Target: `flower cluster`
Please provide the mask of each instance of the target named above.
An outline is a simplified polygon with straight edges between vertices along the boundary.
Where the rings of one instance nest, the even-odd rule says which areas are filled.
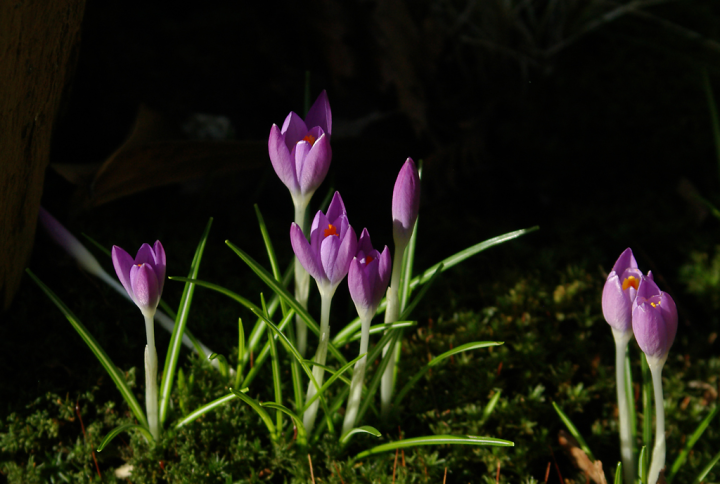
[[[289,113],[280,129],[273,123],[268,140],[268,152],[273,168],[280,179],[290,191],[296,207],[305,207],[315,191],[323,181],[328,171],[332,156],[330,145],[330,138],[332,126],[332,116],[327,94],[323,91],[308,112],[304,121],[294,112]]]
[[[602,308],[605,319],[615,331],[626,333],[632,331],[639,346],[647,356],[649,360],[665,360],[674,340],[677,329],[678,319],[676,306],[671,296],[660,289],[654,281],[651,272],[644,276],[640,270],[630,248],[621,254],[607,278],[602,295]]]

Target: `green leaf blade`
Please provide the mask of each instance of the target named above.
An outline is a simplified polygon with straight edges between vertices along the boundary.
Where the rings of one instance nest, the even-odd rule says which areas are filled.
[[[182,345],[183,335],[191,306],[195,285],[189,282],[186,282],[181,299],[165,362],[160,390],[159,401],[159,415],[160,425],[163,425],[167,417],[171,392]],[[189,273],[188,279],[195,279],[198,273],[203,254],[212,224],[213,218],[211,217],[208,222],[195,252]]]
[[[510,447],[514,446],[514,442],[490,437],[446,435],[434,435],[428,436],[405,439],[377,446],[357,454],[353,459],[356,460],[372,455],[393,450],[416,446],[427,445],[443,445],[447,444],[456,445],[478,445]]]
[[[56,294],[28,269],[25,269],[27,273],[60,310],[93,353],[99,361],[113,381],[129,406],[131,411],[142,427],[148,428],[147,420],[143,410],[127,384],[124,377],[119,371],[112,361],[92,335],[72,312],[60,299]]]

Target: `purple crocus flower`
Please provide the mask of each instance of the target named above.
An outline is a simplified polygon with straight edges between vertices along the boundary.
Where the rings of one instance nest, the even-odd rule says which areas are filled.
[[[676,305],[670,295],[660,290],[653,280],[647,278],[642,281],[637,292],[637,296],[633,304],[632,315],[632,328],[638,344],[647,357],[650,364],[652,359],[664,362],[674,341],[677,329],[678,317]]]
[[[387,245],[381,253],[374,249],[368,232],[366,228],[362,231],[358,244],[358,251],[349,268],[348,279],[349,291],[362,320],[365,314],[374,314],[387,288],[391,273],[391,257]]]
[[[602,295],[602,308],[605,319],[613,329],[623,333],[632,330],[632,309],[639,285],[645,277],[639,269],[631,249],[627,248],[619,257],[607,278]],[[652,275],[648,273],[648,278],[652,279]]]
[[[411,157],[407,159],[400,171],[394,186],[392,202],[393,232],[395,244],[405,246],[411,237],[418,214],[420,198],[420,181],[418,171]]]
[[[332,293],[348,272],[350,264],[357,251],[357,240],[354,230],[349,224],[344,204],[338,191],[336,192],[325,214],[318,210],[312,224],[309,244],[301,229],[296,223],[292,224],[290,234],[292,247],[296,256],[304,268],[316,281],[321,292],[328,290]]]
[[[166,257],[164,249],[160,241],[156,241],[153,247],[146,243],[142,245],[134,259],[124,250],[117,246],[113,246],[112,253],[112,260],[119,279],[131,298],[145,315],[152,314],[156,311],[163,290],[166,271]]]
[[[271,129],[268,142],[268,152],[275,172],[290,191],[296,207],[305,207],[315,191],[325,178],[332,158],[332,153],[329,142],[332,128],[332,117],[327,93],[323,91],[308,112],[305,121],[293,111],[287,116],[281,128],[274,124]]]

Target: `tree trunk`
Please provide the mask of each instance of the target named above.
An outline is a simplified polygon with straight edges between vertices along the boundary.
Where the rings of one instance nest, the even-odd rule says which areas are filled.
[[[45,170],[48,165],[51,135],[62,95],[74,69],[79,48],[80,30],[86,0],[10,0],[0,2],[0,302],[6,310],[17,290],[32,249],[43,186]]]

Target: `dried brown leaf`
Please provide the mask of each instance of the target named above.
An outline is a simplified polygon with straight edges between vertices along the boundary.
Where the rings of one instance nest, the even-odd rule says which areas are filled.
[[[584,451],[580,447],[577,441],[566,431],[560,429],[558,440],[563,450],[577,468],[584,472],[586,476],[596,484],[608,484],[602,468],[602,464],[599,460],[592,462]]]

